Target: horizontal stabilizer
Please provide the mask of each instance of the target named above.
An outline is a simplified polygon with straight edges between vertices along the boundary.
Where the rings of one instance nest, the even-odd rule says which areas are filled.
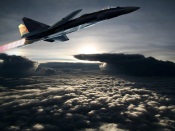
[[[82,9],[78,9],[80,10],[77,10],[71,13],[65,17],[63,18],[59,21],[50,27],[50,29],[52,29],[59,26],[64,24],[75,17],[78,13],[82,11]]]
[[[23,22],[27,28],[29,32],[32,32],[43,29],[47,29],[51,27],[50,26],[40,22],[33,20],[29,18],[24,17],[22,20],[23,20]]]
[[[46,39],[43,41],[51,42],[58,41],[65,42],[63,41],[68,41],[69,39],[66,35],[62,35],[62,36],[55,37],[50,39]]]

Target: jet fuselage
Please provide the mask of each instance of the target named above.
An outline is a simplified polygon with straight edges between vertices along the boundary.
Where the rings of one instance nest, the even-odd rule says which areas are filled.
[[[111,8],[106,8],[102,10],[88,14],[85,14],[77,18],[73,19],[82,9],[74,11],[62,19],[51,26],[48,25],[25,17],[22,19],[24,24],[20,24],[18,27],[21,35],[21,40],[16,41],[0,46],[0,52],[2,52],[13,48],[25,46],[32,43],[42,40],[49,42],[59,41],[60,42],[68,41],[69,39],[66,34],[68,34],[79,30],[93,25],[102,21],[105,20],[120,16],[134,11],[140,8],[138,7],[109,7]]]
[[[85,28],[89,26],[91,26],[95,24],[104,20],[110,19],[122,15],[132,12],[140,8],[138,7],[115,7],[117,8],[112,8],[106,9],[96,12],[91,13],[89,14],[85,14],[79,17],[69,21],[61,25],[51,29],[45,29],[39,33],[37,33],[37,32],[30,36],[26,37],[26,39],[31,40],[45,40],[50,39],[66,34],[77,31],[77,30]]]

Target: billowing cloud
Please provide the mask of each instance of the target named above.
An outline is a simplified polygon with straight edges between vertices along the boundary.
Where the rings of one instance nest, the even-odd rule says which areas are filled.
[[[147,58],[142,55],[136,54],[81,54],[79,55],[75,55],[74,57],[81,60],[97,61],[104,62],[100,67],[105,70],[114,73],[118,73],[134,75],[145,76],[151,76],[155,75],[157,76],[162,75],[171,76],[175,76],[175,63],[168,61],[164,61],[158,60],[152,57],[149,57]],[[104,64],[105,63],[107,64]]]
[[[0,75],[7,76],[19,76],[35,74],[34,73],[38,65],[38,63],[30,60],[26,58],[25,57],[12,55],[12,56],[5,54],[0,54],[0,60],[2,60],[0,64]]]
[[[37,66],[39,65],[39,63],[28,59],[28,58],[20,56],[13,55],[1,54],[0,55],[0,76],[14,77],[18,77],[34,75],[52,75],[56,73],[56,71],[55,70],[51,68],[46,68],[41,66]]]
[[[36,74],[39,75],[52,75],[56,74],[56,70],[52,68],[48,68],[40,66],[39,66],[36,71]]]
[[[58,62],[57,64],[52,64],[56,67],[53,69],[59,69],[59,75],[43,76],[32,76],[29,78],[21,78],[16,81],[16,79],[6,79],[0,78],[0,82],[3,83],[7,82],[9,83],[0,88],[0,112],[1,116],[0,123],[0,129],[3,130],[59,130],[88,131],[107,131],[112,130],[116,131],[129,130],[175,130],[175,120],[174,87],[175,87],[174,78],[161,77],[142,77],[115,75],[111,75],[102,73],[97,69],[92,71],[93,67],[88,66],[89,70],[78,70],[76,65],[69,63],[69,72],[65,71],[66,66],[62,62],[59,66]],[[9,85],[13,85],[13,89],[8,87]]]

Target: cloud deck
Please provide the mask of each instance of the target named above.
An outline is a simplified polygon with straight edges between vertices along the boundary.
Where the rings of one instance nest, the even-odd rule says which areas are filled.
[[[174,90],[175,85],[173,77],[169,78],[165,77],[165,78],[156,77],[151,79],[146,77],[131,77],[119,75],[114,76],[102,73],[97,70],[77,70],[71,68],[69,71],[64,69],[64,70],[60,68],[56,71],[60,72],[56,75],[53,75],[49,77],[45,76],[35,76],[27,78],[16,78],[6,79],[1,77],[1,82],[7,83],[0,88],[0,112],[1,116],[0,127],[3,130],[75,130],[92,131],[125,130],[174,130],[175,119]],[[9,87],[8,85],[14,85],[13,87]]]

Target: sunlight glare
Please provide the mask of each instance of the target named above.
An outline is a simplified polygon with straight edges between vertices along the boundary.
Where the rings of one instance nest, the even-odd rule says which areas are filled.
[[[18,49],[14,49],[6,51],[7,54],[11,55],[24,56],[25,54],[22,48],[16,48]]]
[[[84,46],[86,47],[82,47],[79,51],[80,54],[92,54],[97,53],[97,49],[96,51],[95,47],[91,46]]]

